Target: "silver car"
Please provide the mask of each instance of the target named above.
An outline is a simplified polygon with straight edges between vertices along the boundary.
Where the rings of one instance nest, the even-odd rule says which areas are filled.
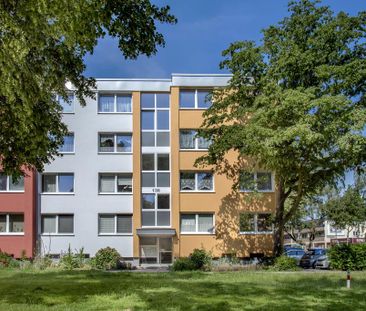
[[[315,267],[319,269],[329,269],[330,267],[330,262],[328,257],[326,254],[318,258],[316,262]]]

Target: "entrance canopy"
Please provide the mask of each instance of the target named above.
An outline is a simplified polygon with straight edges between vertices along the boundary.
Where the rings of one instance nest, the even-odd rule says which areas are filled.
[[[172,237],[176,235],[176,233],[175,229],[165,228],[141,228],[136,230],[138,236],[143,237]]]

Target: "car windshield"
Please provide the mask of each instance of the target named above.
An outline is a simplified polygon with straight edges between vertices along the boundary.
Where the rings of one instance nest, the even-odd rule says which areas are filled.
[[[309,250],[305,253],[308,255],[312,256],[317,255],[321,255],[325,254],[325,250],[321,249],[311,249],[313,250]]]

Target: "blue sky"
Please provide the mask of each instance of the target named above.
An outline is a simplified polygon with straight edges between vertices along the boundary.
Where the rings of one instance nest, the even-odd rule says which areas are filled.
[[[141,56],[135,61],[125,60],[118,48],[116,40],[109,38],[100,40],[93,55],[88,55],[85,59],[87,67],[85,75],[100,78],[104,77],[121,78],[169,78],[171,73],[226,73],[219,69],[219,63],[222,59],[221,52],[232,42],[239,40],[251,40],[260,41],[262,29],[276,23],[288,14],[287,9],[287,0],[169,0],[155,0],[151,2],[160,5],[170,5],[172,13],[178,18],[178,23],[174,25],[165,25],[159,26],[159,30],[164,34],[166,41],[166,48],[159,48],[157,55],[150,57]],[[336,12],[343,10],[351,14],[355,14],[362,10],[366,10],[366,0],[324,0],[323,3],[330,6]]]

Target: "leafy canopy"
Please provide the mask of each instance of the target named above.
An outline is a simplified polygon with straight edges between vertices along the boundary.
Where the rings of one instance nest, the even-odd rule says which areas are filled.
[[[140,54],[153,55],[157,50],[157,46],[164,46],[165,42],[162,34],[157,31],[156,22],[175,23],[177,19],[169,13],[169,6],[159,8],[146,0],[56,0],[29,0],[25,1],[9,0],[0,2],[0,144],[1,164],[6,174],[20,175],[22,166],[33,167],[39,170],[57,154],[57,148],[67,131],[61,120],[61,109],[54,97],[55,93],[67,96],[65,84],[70,81],[76,89],[76,94],[81,104],[85,104],[85,96],[93,96],[92,88],[96,86],[94,80],[83,76],[85,66],[82,58],[88,53],[92,53],[98,39],[108,35],[118,39],[119,47],[125,58],[135,58]]]
[[[366,156],[366,139],[362,134],[366,121],[366,100],[365,96],[366,80],[366,12],[361,12],[355,17],[342,12],[335,15],[328,7],[319,5],[320,1],[299,0],[289,2],[289,15],[278,24],[264,30],[262,43],[258,45],[250,41],[234,42],[223,53],[224,59],[221,64],[221,68],[228,69],[233,75],[228,89],[214,91],[212,95],[215,102],[204,114],[205,119],[200,134],[213,142],[206,156],[201,157],[196,163],[201,165],[214,164],[218,170],[238,172],[242,168],[239,164],[241,158],[251,157],[254,166],[263,167],[275,173],[278,194],[276,203],[275,246],[278,254],[283,236],[283,227],[299,207],[303,199],[315,193],[344,174],[345,171],[365,164]],[[236,150],[239,156],[237,163],[228,167],[225,157],[230,150]],[[290,205],[289,211],[285,211],[284,205],[286,200]]]

